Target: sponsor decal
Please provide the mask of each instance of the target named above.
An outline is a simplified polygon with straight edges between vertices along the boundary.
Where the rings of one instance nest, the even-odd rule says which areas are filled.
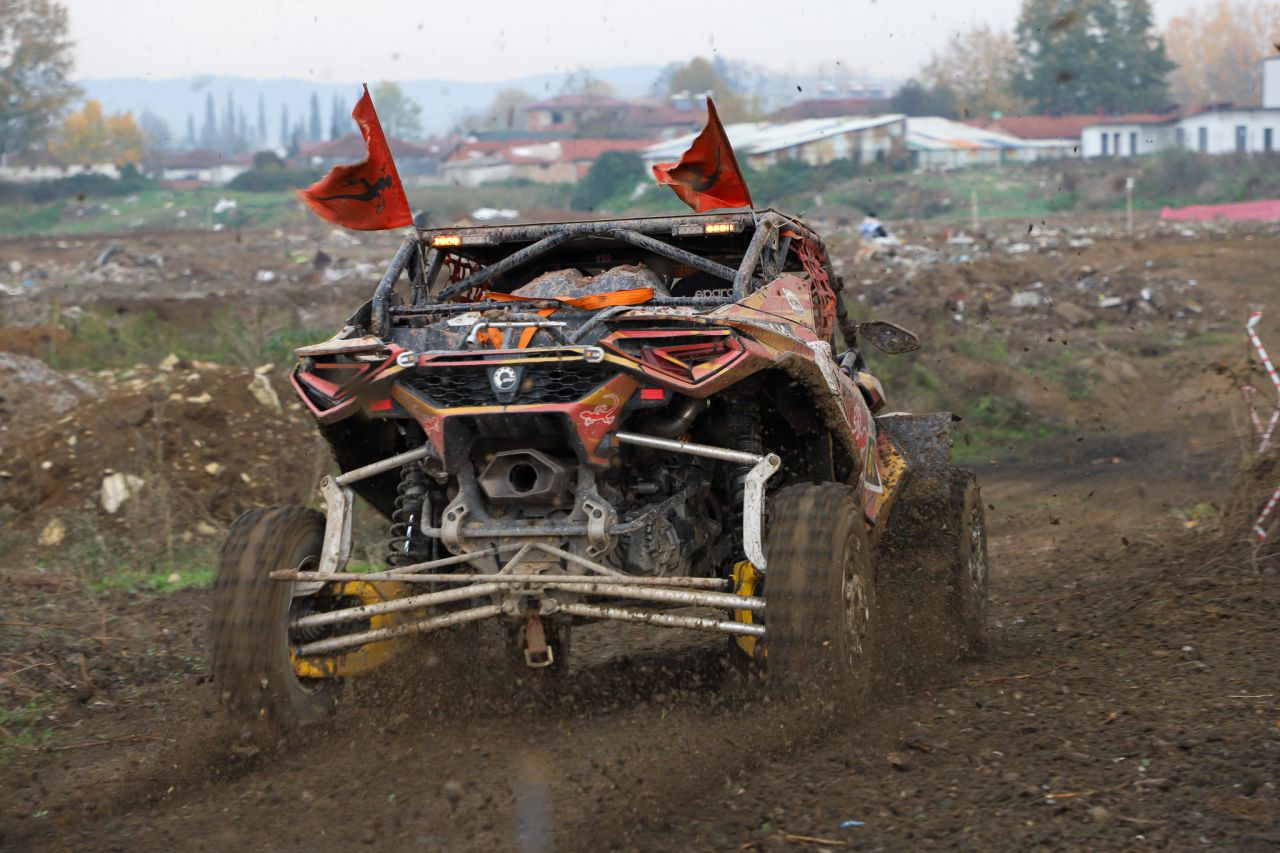
[[[580,411],[578,415],[585,427],[600,425],[612,425],[616,420],[618,410],[620,406],[620,399],[615,395],[610,393],[605,395],[602,403],[591,408]]]

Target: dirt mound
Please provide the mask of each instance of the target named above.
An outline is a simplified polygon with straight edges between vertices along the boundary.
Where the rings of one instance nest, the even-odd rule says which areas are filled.
[[[0,327],[0,352],[14,353],[31,357],[40,357],[52,346],[62,343],[70,337],[70,333],[65,329],[56,326],[45,325]]]
[[[68,411],[84,399],[96,393],[92,385],[83,379],[58,373],[37,359],[0,350],[0,446],[4,445],[11,434],[19,434],[25,429],[48,419],[49,415],[59,415]]]
[[[13,512],[15,524],[46,527],[53,518],[78,516],[76,523],[93,520],[132,535],[154,536],[160,527],[175,524],[184,532],[190,524],[210,535],[252,505],[305,501],[328,464],[329,455],[320,449],[316,432],[283,380],[268,373],[198,362],[170,364],[171,369],[138,369],[97,375],[102,391],[60,417],[11,438],[10,444],[20,448],[0,473],[0,508]]]

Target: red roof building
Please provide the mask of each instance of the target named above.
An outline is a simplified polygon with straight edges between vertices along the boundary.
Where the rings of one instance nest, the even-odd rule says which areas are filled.
[[[529,180],[540,183],[573,183],[585,176],[597,158],[609,151],[640,151],[653,144],[653,140],[587,138],[579,139],[504,141],[473,141],[459,146],[444,163],[443,171],[452,183],[469,186],[508,180]]]

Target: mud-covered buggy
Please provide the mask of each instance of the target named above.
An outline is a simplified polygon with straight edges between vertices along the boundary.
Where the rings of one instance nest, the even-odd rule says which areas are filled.
[[[413,637],[484,620],[503,625],[519,666],[563,670],[574,625],[605,620],[717,632],[784,693],[816,683],[829,694],[858,695],[870,685],[877,628],[877,590],[893,572],[911,572],[933,586],[956,650],[974,650],[982,640],[986,591],[985,519],[975,477],[949,464],[951,415],[882,414],[884,392],[863,361],[859,337],[890,353],[918,348],[914,335],[885,322],[850,324],[823,241],[801,221],[767,212],[413,231],[394,257],[370,300],[329,341],[300,348],[291,382],[333,450],[340,473],[322,480],[325,514],[301,507],[253,510],[232,525],[214,589],[214,684],[234,713],[287,725],[315,720],[333,708],[339,682],[420,646]],[[385,569],[351,572],[353,502],[359,495],[390,523]]]

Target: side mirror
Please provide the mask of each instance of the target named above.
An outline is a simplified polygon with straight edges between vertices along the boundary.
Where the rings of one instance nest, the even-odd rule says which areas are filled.
[[[868,341],[878,349],[889,354],[903,354],[919,350],[921,346],[919,339],[913,332],[888,321],[876,320],[859,324],[857,331],[859,339]]]

